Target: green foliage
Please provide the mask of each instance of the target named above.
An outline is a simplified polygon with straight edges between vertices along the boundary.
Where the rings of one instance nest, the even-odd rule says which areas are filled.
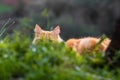
[[[12,10],[12,7],[4,5],[0,5],[0,13],[2,13],[7,12]]]
[[[67,48],[63,42],[61,43],[54,42],[47,40],[40,40],[38,44],[36,45],[32,45],[31,42],[32,42],[30,38],[26,36],[23,36],[18,33],[14,33],[16,34],[11,37],[7,37],[0,41],[0,80],[19,80],[17,79],[24,80],[116,80],[115,76],[112,71],[109,71],[107,67],[108,67],[107,64],[105,65],[104,57],[99,53],[94,56],[92,55],[76,56],[75,52],[74,52]],[[118,72],[120,73],[120,71],[118,68]]]

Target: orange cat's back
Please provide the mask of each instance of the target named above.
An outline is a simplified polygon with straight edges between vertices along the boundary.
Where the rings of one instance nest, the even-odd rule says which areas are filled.
[[[81,54],[82,53],[86,50],[88,50],[90,52],[94,49],[96,45],[99,41],[100,39],[99,38],[91,37],[84,37],[86,38],[74,39],[70,39],[66,41],[66,46],[73,50],[74,50],[79,53]],[[99,47],[99,51],[104,52],[105,52],[110,42],[110,39],[108,38],[106,39],[101,43]]]
[[[67,46],[72,49],[72,48],[77,46],[80,42],[80,39],[76,39],[72,38],[74,39],[70,39],[66,41],[66,46]]]
[[[84,53],[82,52],[86,49],[88,49],[89,51],[92,50],[93,47],[97,44],[98,40],[97,38],[87,37],[86,38],[74,39],[70,39],[66,41],[66,46],[73,50],[74,50],[79,53]]]

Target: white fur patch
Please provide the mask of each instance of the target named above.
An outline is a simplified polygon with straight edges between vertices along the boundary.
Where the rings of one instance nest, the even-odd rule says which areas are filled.
[[[83,38],[82,40],[81,38],[80,44],[81,46],[88,47],[89,45],[89,41],[91,41],[87,38]]]
[[[58,41],[61,42],[64,40],[58,35]]]

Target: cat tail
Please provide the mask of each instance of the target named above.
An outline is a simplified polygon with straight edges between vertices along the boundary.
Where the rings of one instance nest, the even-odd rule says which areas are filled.
[[[98,49],[98,47],[100,51],[104,54],[108,47],[111,41],[110,39],[103,35],[102,37],[98,39],[98,43],[96,44],[95,49]]]

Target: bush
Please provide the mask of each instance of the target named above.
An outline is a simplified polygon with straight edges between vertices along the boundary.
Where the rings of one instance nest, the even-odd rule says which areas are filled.
[[[31,44],[32,40],[28,37],[26,36],[22,36],[19,34],[15,34],[15,35],[7,37],[0,41],[0,80],[42,80],[116,80],[115,76],[113,71],[109,71],[107,67],[109,66],[105,65],[104,58],[99,53],[96,55],[92,55],[76,56],[75,52],[72,51],[67,48],[64,43],[60,43],[52,42],[48,40],[39,40],[41,41],[37,44],[39,45],[33,45]],[[120,69],[117,70],[120,71]]]

